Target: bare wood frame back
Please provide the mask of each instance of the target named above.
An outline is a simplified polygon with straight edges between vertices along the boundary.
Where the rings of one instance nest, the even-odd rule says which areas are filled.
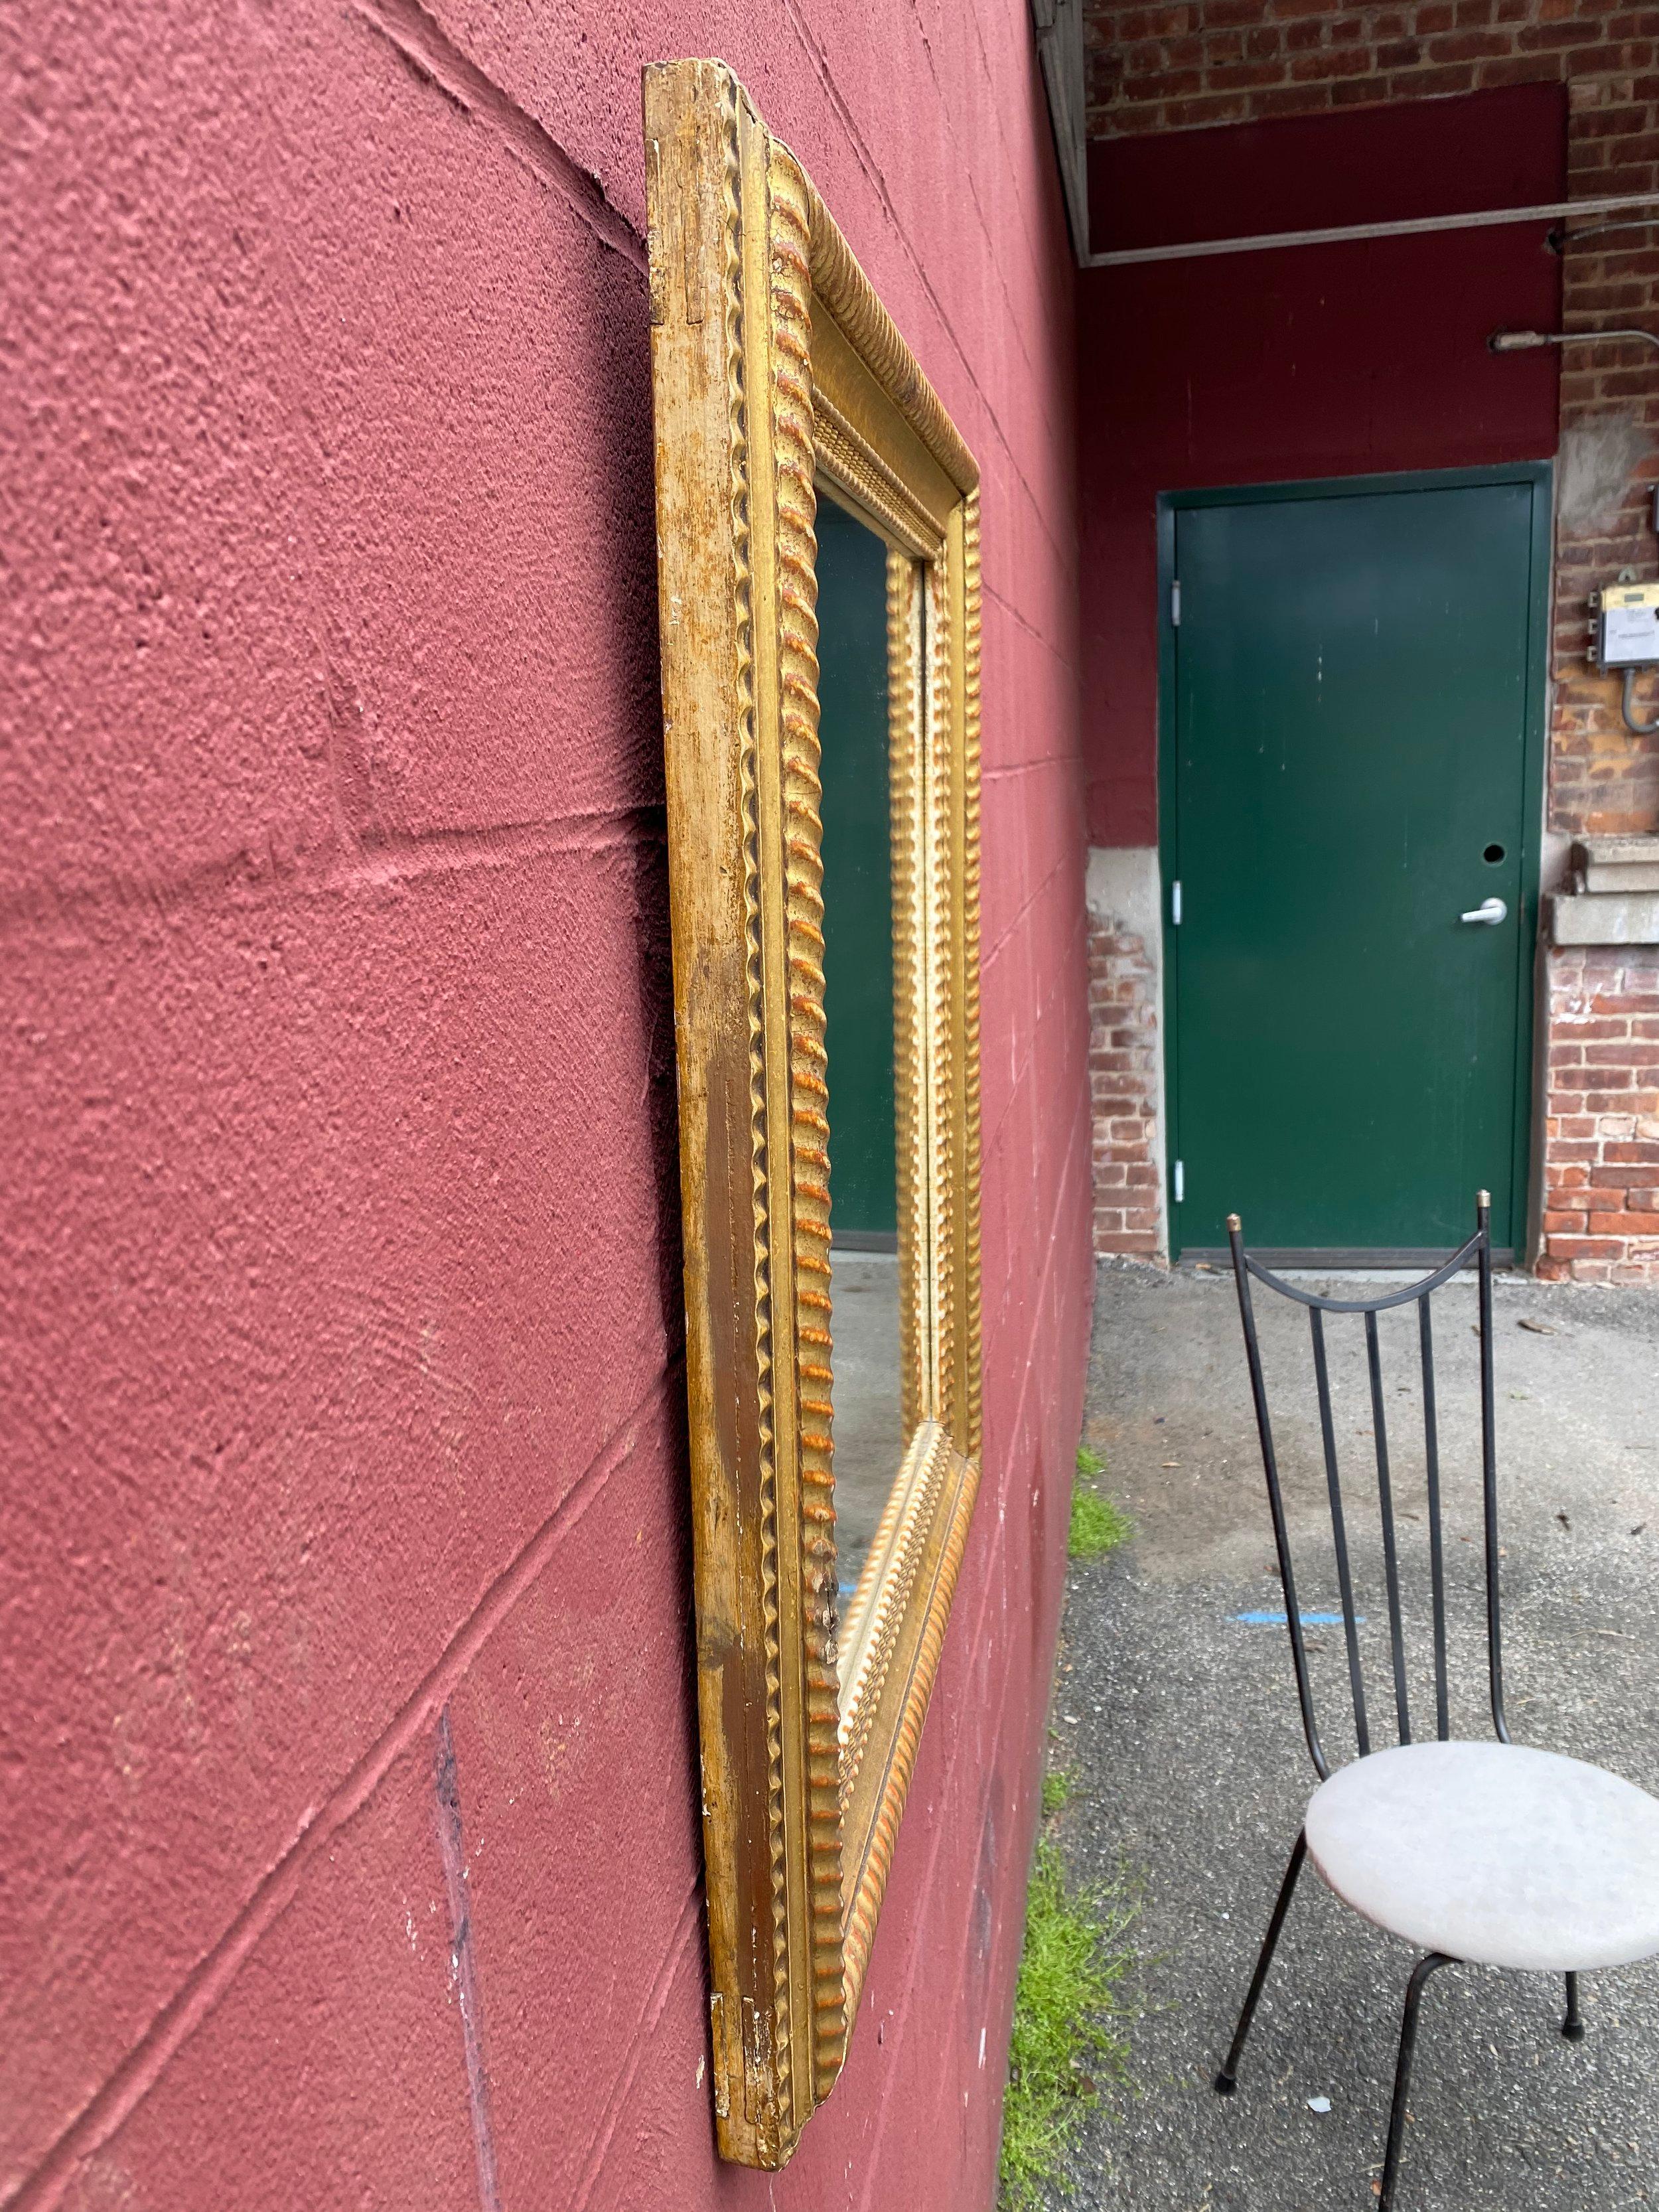
[[[722,64],[687,60],[647,69],[644,85],[663,678],[678,1045],[700,1713],[715,2106],[722,2154],[750,2165],[781,2166],[839,2073],[854,2017],[977,1488],[980,1455],[978,1020],[979,609],[978,471],[803,170]],[[832,1443],[831,1126],[824,1036],[814,515],[821,491],[849,507],[887,542],[902,1375],[908,1447],[855,1594],[838,1621]]]

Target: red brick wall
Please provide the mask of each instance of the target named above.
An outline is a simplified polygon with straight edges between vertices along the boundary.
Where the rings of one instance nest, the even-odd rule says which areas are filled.
[[[1628,567],[1644,580],[1659,573],[1653,521],[1654,479],[1659,473],[1659,354],[1637,342],[1569,348],[1561,378],[1562,475],[1556,551],[1549,815],[1553,828],[1566,833],[1648,831],[1659,825],[1659,739],[1632,734],[1620,713],[1618,680],[1600,677],[1586,661],[1589,592]],[[1545,1207],[1538,1269],[1547,1277],[1619,1282],[1659,1279],[1659,947],[1565,951],[1548,956],[1547,1116],[1544,1139]],[[1570,87],[1569,170],[1572,196],[1599,197],[1659,189],[1659,78],[1651,46],[1637,46],[1617,73],[1579,76]],[[1606,233],[1566,249],[1564,273],[1564,328],[1659,327],[1659,228]],[[1575,507],[1573,475],[1601,455],[1624,486],[1587,511]],[[1659,688],[1650,677],[1638,683],[1638,718],[1650,720]],[[1608,19],[1659,32],[1659,14]]]
[[[1407,0],[1391,7],[1329,7],[1316,0],[1188,0],[1178,5],[1109,5],[1097,1],[1087,12],[1091,136],[1109,136],[1305,115],[1354,105],[1457,94],[1517,82],[1620,76],[1632,82],[1655,69],[1659,14],[1580,0]]]
[[[1115,917],[1091,915],[1089,932],[1090,1068],[1094,1188],[1093,1235],[1096,1255],[1154,1258],[1161,1247],[1160,1167],[1157,1133],[1161,1107],[1158,1039],[1158,972],[1144,940]]]
[[[1656,574],[1652,497],[1659,462],[1652,441],[1659,418],[1659,353],[1637,341],[1567,349],[1560,381],[1563,453],[1588,458],[1593,439],[1623,434],[1634,451],[1623,492],[1585,515],[1564,509],[1558,533],[1556,569],[1555,691],[1550,782],[1552,826],[1569,833],[1645,831],[1659,822],[1659,744],[1632,736],[1621,718],[1618,681],[1598,676],[1587,665],[1588,593],[1629,566],[1644,580]],[[1569,171],[1572,196],[1602,197],[1659,190],[1659,75],[1582,79],[1570,91]],[[1564,327],[1569,330],[1628,327],[1659,329],[1659,228],[1609,231],[1566,248],[1564,269]],[[1655,689],[1648,678],[1637,686],[1642,719],[1651,719]],[[1659,13],[1642,19],[1659,28]]]
[[[1607,948],[1559,951],[1550,960],[1547,1174],[1543,1226],[1547,1242],[1537,1271],[1547,1279],[1632,1283],[1659,1276],[1659,947]]]

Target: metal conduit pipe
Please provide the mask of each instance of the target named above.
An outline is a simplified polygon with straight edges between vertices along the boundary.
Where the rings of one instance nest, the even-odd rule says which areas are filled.
[[[1645,330],[1635,328],[1617,328],[1602,331],[1548,333],[1528,331],[1498,331],[1487,341],[1489,350],[1495,354],[1507,354],[1557,345],[1638,341],[1659,350],[1659,336]]]
[[[1355,243],[1466,229],[1602,215],[1659,206],[1659,192],[1609,196],[1462,213],[1182,242],[1159,246],[1091,252],[1079,264],[1086,268],[1106,268],[1310,246]]]
[[[1620,328],[1604,331],[1551,333],[1527,331],[1498,331],[1488,338],[1488,348],[1493,354],[1507,354],[1571,344],[1638,341],[1659,351],[1659,335],[1638,328]],[[1624,669],[1621,697],[1621,713],[1626,726],[1634,735],[1649,736],[1659,732],[1659,714],[1646,722],[1637,720],[1634,712],[1634,687],[1638,670],[1634,665]]]
[[[1638,720],[1634,714],[1634,687],[1638,670],[1634,665],[1626,667],[1624,672],[1621,697],[1621,712],[1627,728],[1634,734],[1643,736],[1651,735],[1659,731],[1659,714],[1644,722]]]
[[[1571,230],[1563,225],[1547,233],[1546,242],[1559,255],[1567,248],[1591,239],[1618,232],[1659,227],[1659,216],[1634,216],[1582,226]]]

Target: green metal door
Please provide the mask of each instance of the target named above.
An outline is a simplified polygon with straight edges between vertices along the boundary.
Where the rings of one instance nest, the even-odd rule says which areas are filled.
[[[1459,1243],[1473,1226],[1475,1190],[1491,1189],[1494,1244],[1518,1246],[1524,1235],[1525,1062],[1535,889],[1531,762],[1542,627],[1547,475],[1535,468],[1484,480],[1407,478],[1173,502],[1172,745],[1165,772],[1166,941],[1172,987],[1172,1249],[1188,1253],[1224,1247],[1226,1214],[1239,1212],[1251,1247],[1312,1258],[1418,1258]]]

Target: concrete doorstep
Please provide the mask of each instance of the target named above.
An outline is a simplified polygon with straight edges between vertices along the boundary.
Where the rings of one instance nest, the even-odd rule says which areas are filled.
[[[1343,1907],[1310,1869],[1300,1886],[1231,2100],[1212,2089],[1314,1777],[1301,1734],[1231,1279],[1113,1264],[1100,1269],[1086,1441],[1108,1463],[1098,1486],[1133,1514],[1138,1538],[1095,1566],[1073,1565],[1052,1722],[1052,1760],[1077,1770],[1079,1787],[1050,1827],[1075,1878],[1139,1883],[1139,2009],[1128,2077],[1090,2118],[1057,2203],[1166,2212],[1328,2212],[1375,2203],[1410,1949]],[[1597,1761],[1659,1792],[1659,1295],[1504,1279],[1496,1288],[1495,1332],[1508,1712],[1514,1739]],[[1585,2041],[1563,2040],[1559,1978],[1455,1966],[1432,1981],[1423,2005],[1399,2212],[1613,2212],[1659,2202],[1659,1962],[1584,1977]],[[1447,1546],[1454,1735],[1486,1736],[1474,1289],[1471,1279],[1438,1295],[1435,1312]],[[1305,1314],[1266,1295],[1258,1304],[1304,1615],[1338,1610]],[[1333,1382],[1375,1741],[1393,1741],[1371,1425],[1360,1322],[1329,1316]],[[1434,1733],[1427,1560],[1414,1308],[1381,1320],[1416,1733]],[[1309,1626],[1322,1734],[1334,1765],[1354,1754],[1340,1626]]]

